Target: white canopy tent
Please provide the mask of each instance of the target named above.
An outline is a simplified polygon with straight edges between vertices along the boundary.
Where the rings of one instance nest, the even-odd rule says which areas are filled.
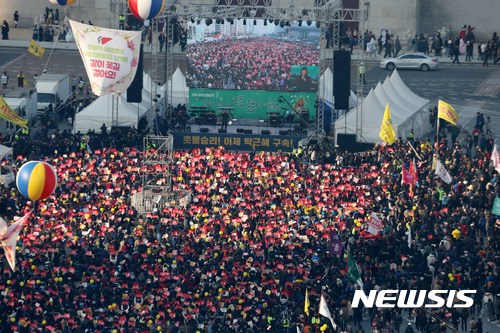
[[[143,89],[150,93],[150,94],[155,91],[155,87],[158,94],[161,92],[161,86],[154,82],[150,75],[148,73],[144,72],[143,75]]]
[[[13,151],[13,148],[2,145],[0,145],[0,158],[1,160],[4,156],[11,155],[12,155]]]
[[[319,81],[319,95],[324,96],[324,100],[332,104],[334,99],[333,92],[333,73],[329,66],[320,78]],[[352,108],[357,105],[357,98],[356,94],[352,91],[350,91],[349,103],[349,107]]]
[[[85,133],[89,130],[99,131],[103,123],[110,129],[112,125],[112,95],[108,95],[101,96],[75,116],[74,127],[74,133],[78,132]],[[126,98],[124,95],[118,97],[118,127],[129,127],[133,126],[138,127],[138,123],[147,111],[148,108],[138,103],[127,103]]]
[[[335,123],[336,134],[343,133],[357,134],[357,122],[361,126],[360,131],[361,136],[356,139],[360,141],[376,143],[383,143],[379,136],[380,128],[387,103],[391,112],[391,116],[394,129],[398,137],[406,138],[409,132],[413,129],[416,137],[421,137],[431,129],[428,121],[428,116],[427,107],[429,100],[424,99],[415,94],[404,84],[396,70],[387,78],[383,84],[379,82],[374,90],[373,88],[362,102],[362,114],[358,114],[355,109],[338,119]]]
[[[175,106],[179,104],[188,104],[189,93],[189,89],[186,83],[186,78],[178,66],[173,75],[171,80],[167,80],[169,81],[161,87],[161,95],[170,97],[170,87],[172,87],[172,100],[168,102],[170,105]],[[173,81],[173,86],[171,85]]]
[[[10,163],[7,165],[2,165],[0,168],[0,185],[7,187],[16,180],[12,169],[12,167]],[[0,145],[0,160],[1,160],[5,157],[13,154],[13,148],[2,145]]]

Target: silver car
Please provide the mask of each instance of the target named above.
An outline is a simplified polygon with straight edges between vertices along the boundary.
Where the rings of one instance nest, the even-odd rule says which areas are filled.
[[[394,58],[386,58],[382,59],[380,63],[380,67],[388,70],[401,69],[419,69],[423,71],[427,71],[431,69],[437,69],[438,65],[438,59],[434,57],[431,57],[423,53],[407,53]]]

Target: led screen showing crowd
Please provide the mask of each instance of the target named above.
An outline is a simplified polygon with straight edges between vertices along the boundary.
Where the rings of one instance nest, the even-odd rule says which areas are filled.
[[[297,24],[286,25],[247,19],[221,23],[213,23],[208,26],[202,21],[188,24],[188,45],[186,49],[188,60],[187,83],[190,88],[249,90],[299,91],[316,91],[319,77],[318,63],[319,59],[319,30],[315,24],[298,26]]]

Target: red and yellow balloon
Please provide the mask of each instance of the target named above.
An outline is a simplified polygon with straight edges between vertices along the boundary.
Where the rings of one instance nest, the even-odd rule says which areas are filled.
[[[54,191],[57,184],[57,173],[51,165],[45,162],[37,161],[31,161],[24,164],[19,170],[16,177],[16,184],[19,191],[24,197],[33,201],[43,200],[51,195]]]

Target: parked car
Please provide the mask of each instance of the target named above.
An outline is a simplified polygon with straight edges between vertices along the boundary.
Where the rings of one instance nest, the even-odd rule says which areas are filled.
[[[388,70],[401,69],[418,69],[423,71],[427,71],[431,69],[437,69],[438,65],[438,59],[434,57],[429,56],[423,53],[407,53],[394,58],[386,58],[382,59],[380,63],[380,67]]]

